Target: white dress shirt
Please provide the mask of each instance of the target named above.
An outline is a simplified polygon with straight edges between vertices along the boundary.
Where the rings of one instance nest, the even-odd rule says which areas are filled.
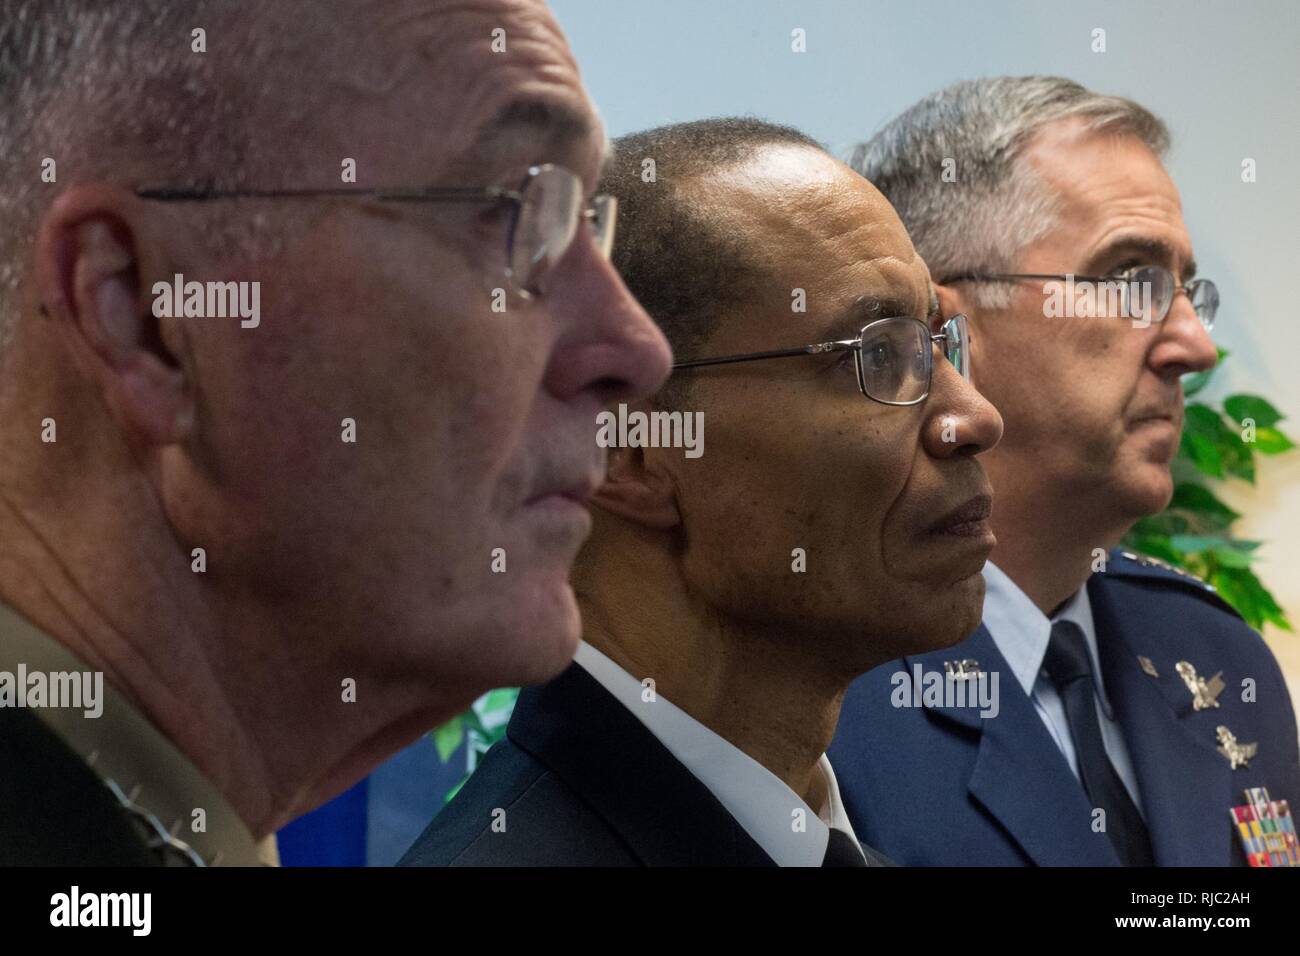
[[[1095,700],[1104,745],[1107,755],[1141,813],[1141,802],[1130,755],[1106,692],[1098,656],[1096,632],[1086,587],[1082,587],[1050,620],[1016,584],[992,562],[986,562],[983,574],[986,584],[983,622],[1022,688],[1032,701],[1040,717],[1077,778],[1079,774],[1077,758],[1063,703],[1053,684],[1043,674],[1042,669],[1053,622],[1067,619],[1078,625],[1084,636],[1092,667],[1096,691]]]
[[[825,803],[816,813],[774,773],[657,693],[652,701],[644,700],[642,683],[591,645],[581,641],[574,660],[621,703],[716,797],[746,832],[779,866],[822,866],[832,825],[857,841],[842,803],[835,776],[824,753],[815,767],[824,780]]]

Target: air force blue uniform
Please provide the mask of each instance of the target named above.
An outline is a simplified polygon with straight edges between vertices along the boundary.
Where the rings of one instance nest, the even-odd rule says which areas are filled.
[[[1082,785],[984,624],[969,638],[951,648],[894,661],[859,678],[846,695],[836,736],[829,752],[852,824],[859,838],[902,865],[1119,865],[1119,859],[1106,834],[1095,830],[1095,814]],[[1116,551],[1087,584],[1102,680],[1128,753],[1157,866],[1218,866],[1246,864],[1229,808],[1247,803],[1244,789],[1265,786],[1273,800],[1285,799],[1300,816],[1300,753],[1293,710],[1281,672],[1263,640],[1205,583],[1145,558]],[[900,673],[945,673],[945,662],[975,660],[983,673],[1000,673],[997,716],[984,717],[973,693],[966,706],[899,706]],[[1217,707],[1194,709],[1194,696],[1175,666],[1188,661],[1206,681],[1223,672]],[[1235,768],[1223,749],[1222,726],[1242,745],[1257,744],[1255,755]]]

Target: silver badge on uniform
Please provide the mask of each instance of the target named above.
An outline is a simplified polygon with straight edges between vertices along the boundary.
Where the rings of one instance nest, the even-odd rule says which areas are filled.
[[[1222,672],[1216,673],[1208,682],[1197,674],[1195,667],[1187,661],[1179,661],[1176,665],[1177,672],[1193,696],[1193,707],[1195,711],[1211,708],[1219,708],[1217,698],[1224,688],[1224,683],[1221,678]]]
[[[1216,729],[1216,737],[1220,745],[1217,750],[1228,759],[1232,770],[1248,767],[1250,759],[1254,758],[1258,752],[1258,742],[1245,743],[1239,742],[1233,733],[1225,726],[1219,725]]]
[[[944,668],[948,679],[964,681],[978,678],[981,674],[980,666],[977,660],[971,659],[944,662]]]

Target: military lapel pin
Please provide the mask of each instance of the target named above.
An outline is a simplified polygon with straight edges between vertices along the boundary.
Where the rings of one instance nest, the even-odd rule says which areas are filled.
[[[1154,678],[1158,678],[1159,674],[1153,662],[1149,657],[1142,655],[1138,655],[1138,661],[1144,673]]]
[[[1193,707],[1195,712],[1212,707],[1219,708],[1217,698],[1224,688],[1224,683],[1221,678],[1222,672],[1216,673],[1208,682],[1197,674],[1195,667],[1187,661],[1179,661],[1176,665],[1177,672],[1193,696]]]
[[[943,662],[946,674],[950,679],[963,681],[974,679],[980,676],[981,670],[978,661],[973,659],[963,659],[963,660]]]
[[[1216,729],[1216,736],[1221,746],[1216,749],[1228,759],[1233,770],[1249,766],[1249,760],[1255,757],[1258,751],[1258,742],[1245,743],[1239,742],[1233,733],[1225,726],[1219,725]]]

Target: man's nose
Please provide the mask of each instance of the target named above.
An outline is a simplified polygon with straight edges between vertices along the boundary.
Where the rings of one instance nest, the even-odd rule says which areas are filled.
[[[922,433],[922,440],[928,454],[936,458],[976,455],[994,448],[1003,434],[1003,421],[997,409],[944,358],[936,356],[930,394],[926,401],[926,418]]]
[[[1176,378],[1188,372],[1206,371],[1217,363],[1217,348],[1197,315],[1187,295],[1180,292],[1175,297],[1149,353],[1149,363],[1152,369],[1163,378]]]
[[[658,390],[670,372],[672,357],[670,347],[661,331],[627,289],[610,261],[601,256],[593,240],[580,240],[558,266],[546,293],[551,313],[561,330],[544,378],[548,390],[563,400],[588,390],[596,392],[601,406],[648,396]]]

